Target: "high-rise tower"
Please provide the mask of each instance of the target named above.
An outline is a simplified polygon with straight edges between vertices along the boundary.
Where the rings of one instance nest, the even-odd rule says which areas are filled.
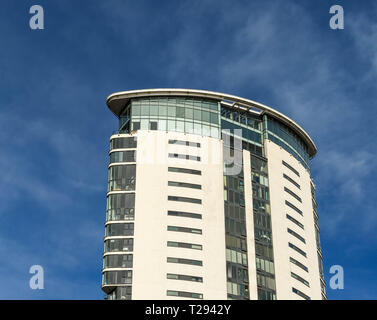
[[[292,120],[275,110],[259,103],[239,97],[210,91],[182,89],[153,89],[121,92],[110,95],[106,104],[119,119],[119,130],[110,137],[110,149],[102,288],[109,299],[326,299],[319,232],[315,187],[310,174],[310,159],[316,154],[316,146],[307,133]]]

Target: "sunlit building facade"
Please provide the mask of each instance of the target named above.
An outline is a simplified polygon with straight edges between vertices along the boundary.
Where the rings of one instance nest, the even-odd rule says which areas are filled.
[[[316,146],[310,137],[298,124],[272,108],[244,98],[210,91],[182,89],[152,89],[120,92],[107,97],[107,105],[119,120],[119,128],[110,138],[108,185],[102,278],[102,287],[107,299],[227,299],[250,300],[299,299],[326,299],[314,182],[310,174],[310,160],[316,153]]]

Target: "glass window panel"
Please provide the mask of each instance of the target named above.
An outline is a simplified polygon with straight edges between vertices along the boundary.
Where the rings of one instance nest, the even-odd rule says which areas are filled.
[[[143,130],[148,130],[149,121],[146,119],[141,119],[140,125],[140,129]]]
[[[151,105],[150,108],[150,116],[156,116],[154,117],[158,116],[158,110],[159,112],[158,107],[157,105]]]
[[[202,134],[202,131],[201,124],[194,123],[194,133],[200,135]]]
[[[163,105],[160,104],[159,109],[159,116],[162,117],[166,117],[167,115],[167,106]]]
[[[194,126],[192,122],[185,122],[185,132],[188,133],[193,133],[194,131]]]
[[[201,110],[194,109],[194,120],[196,120],[201,121]]]
[[[217,111],[218,109],[218,103],[214,102],[211,102],[210,105],[210,109]]]
[[[176,131],[180,132],[184,132],[184,122],[182,121],[177,121],[176,124]]]
[[[220,137],[219,136],[219,129],[214,127],[211,127],[211,135],[209,136],[216,138]]]
[[[216,113],[210,113],[210,122],[214,124],[218,124],[218,114]]]
[[[141,109],[139,105],[132,105],[132,116],[140,116],[140,111]]]
[[[176,110],[176,117],[179,118],[184,118],[185,116],[185,111],[184,107],[177,107]]]
[[[161,130],[165,130],[167,129],[166,120],[159,120],[158,123],[158,129]]]
[[[150,121],[149,124],[149,129],[152,130],[158,130],[157,123],[157,121]]]
[[[210,136],[211,133],[210,126],[204,125],[202,127],[202,135],[206,136]]]
[[[210,113],[207,111],[202,111],[202,121],[205,122],[210,122]]]
[[[132,125],[132,130],[134,130],[135,131],[140,129],[140,122],[139,121],[137,122],[133,122]]]
[[[141,108],[141,116],[149,116],[149,105],[142,105]]]
[[[168,120],[168,130],[171,131],[175,131],[175,120]]]
[[[188,119],[193,119],[193,109],[188,107],[186,107],[185,110],[185,118]]]
[[[168,116],[171,117],[176,117],[176,107],[174,106],[169,106],[168,109]]]

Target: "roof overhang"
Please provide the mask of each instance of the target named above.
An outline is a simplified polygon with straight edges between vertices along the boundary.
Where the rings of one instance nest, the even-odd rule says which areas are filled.
[[[269,115],[281,121],[297,133],[308,146],[309,155],[311,158],[316,154],[317,150],[316,146],[308,134],[299,125],[289,118],[281,113],[267,106],[257,102],[247,99],[232,95],[212,91],[189,89],[172,89],[147,89],[126,91],[114,93],[108,96],[106,102],[110,110],[119,118],[120,115],[123,109],[128,103],[130,99],[141,97],[166,96],[175,96],[196,97],[216,100],[219,101],[233,102],[233,107],[239,105],[255,113],[252,109],[258,109],[262,111],[262,113]]]

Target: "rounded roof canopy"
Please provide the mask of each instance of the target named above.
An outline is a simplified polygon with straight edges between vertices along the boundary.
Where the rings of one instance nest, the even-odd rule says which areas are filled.
[[[189,89],[176,89],[164,88],[162,89],[147,89],[126,91],[114,93],[108,96],[106,101],[108,108],[118,117],[119,117],[125,105],[127,105],[130,99],[140,97],[173,96],[191,97],[211,99],[219,101],[229,102],[233,104],[233,107],[237,108],[237,106],[248,109],[257,109],[261,110],[262,114],[267,114],[277,119],[286,125],[298,134],[301,139],[305,142],[308,148],[309,157],[312,157],[316,154],[317,150],[316,146],[308,134],[296,123],[288,117],[281,113],[267,106],[257,102],[237,96],[216,92],[203,90]]]

